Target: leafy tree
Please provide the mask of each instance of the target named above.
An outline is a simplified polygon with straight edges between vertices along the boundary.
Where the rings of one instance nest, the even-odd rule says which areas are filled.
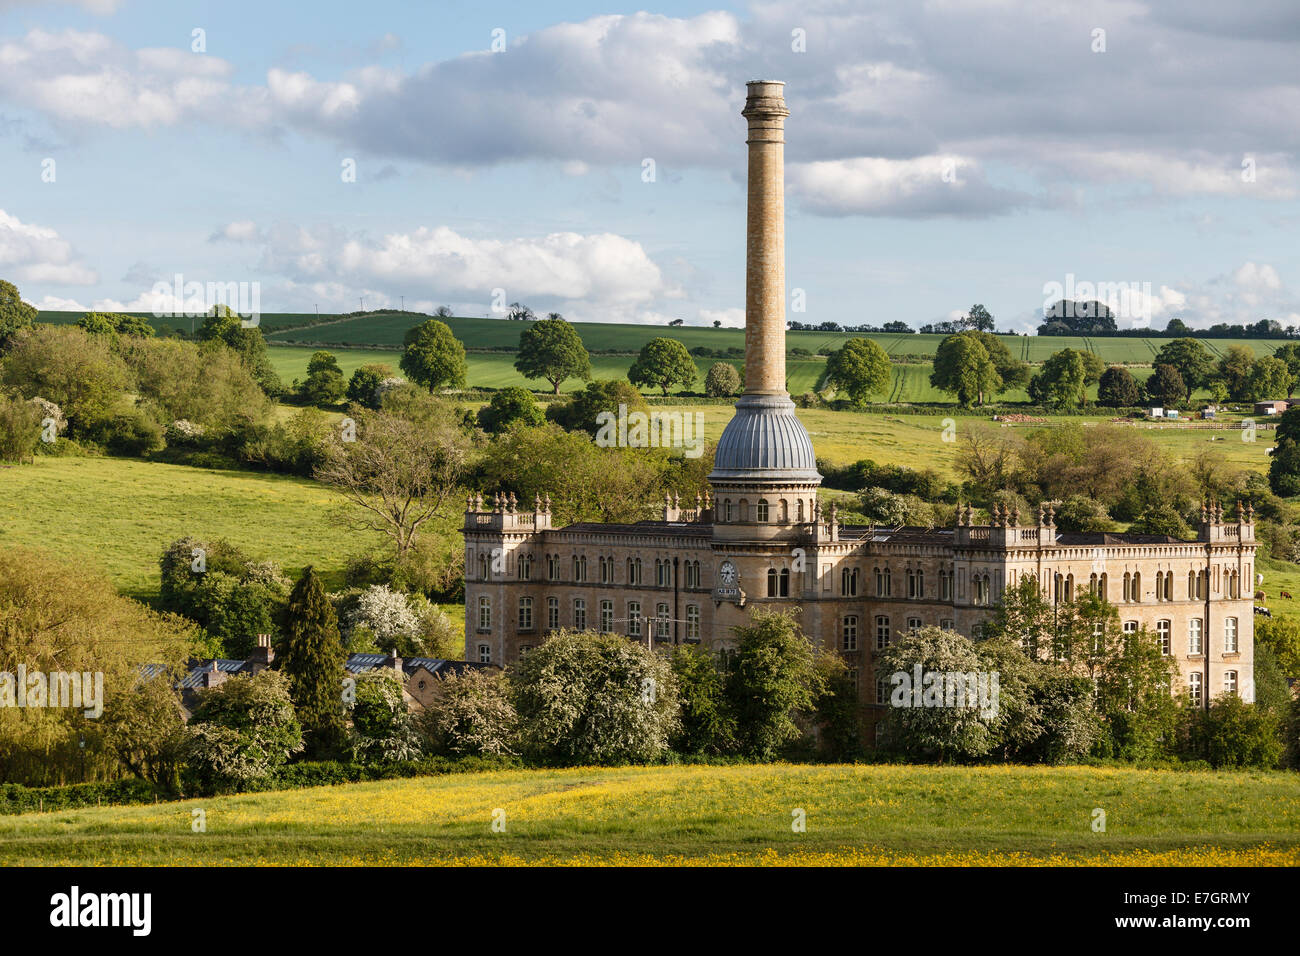
[[[617,417],[621,405],[625,405],[629,414],[636,411],[649,412],[649,406],[642,394],[625,380],[596,380],[588,383],[584,389],[573,393],[564,402],[551,402],[546,411],[546,418],[571,431],[582,430],[594,437],[599,430],[601,413],[607,412]]]
[[[1176,509],[1167,504],[1154,504],[1145,509],[1129,528],[1132,533],[1167,535],[1184,540],[1188,540],[1194,537],[1193,532]]]
[[[464,388],[467,375],[467,366],[464,347],[455,337],[448,325],[435,319],[430,319],[408,330],[404,337],[404,349],[399,368],[413,381],[432,392],[439,388]]]
[[[365,763],[388,763],[415,760],[421,756],[421,742],[403,696],[403,688],[392,672],[377,670],[359,675],[356,679],[355,700],[352,706],[352,721],[351,752],[354,760]]]
[[[19,395],[0,392],[0,462],[19,462],[34,455],[41,437],[42,410],[34,403],[23,399]]]
[[[774,759],[782,746],[800,737],[796,716],[813,711],[826,689],[812,646],[792,615],[784,612],[770,612],[760,609],[753,612],[749,624],[734,628],[738,640],[726,677],[726,693],[735,716],[740,753],[752,759],[766,761]]]
[[[967,759],[983,756],[991,750],[998,739],[997,715],[977,708],[977,701],[967,698],[967,706],[946,706],[942,688],[936,707],[930,687],[913,688],[911,682],[918,666],[928,679],[944,674],[984,673],[974,644],[962,635],[930,626],[909,633],[876,655],[876,677],[885,679],[891,705],[883,719],[882,746],[915,758],[944,760],[950,758]],[[926,694],[926,706],[914,706],[916,689]]]
[[[1300,677],[1300,620],[1292,616],[1282,616],[1270,618],[1261,617],[1256,621],[1254,630],[1256,649],[1266,647],[1275,655],[1284,677]]]
[[[1055,508],[1057,528],[1064,532],[1107,532],[1117,530],[1116,524],[1111,518],[1105,504],[1083,495],[1072,495]]]
[[[962,333],[945,338],[938,347],[930,380],[933,386],[947,392],[954,393],[961,407],[968,407],[974,404],[983,404],[986,396],[997,392],[1002,386],[1002,381],[984,345],[974,337]]]
[[[316,405],[332,405],[338,403],[344,396],[347,386],[343,373],[334,355],[327,351],[315,351],[309,360],[307,377],[302,387],[302,393],[307,400]]]
[[[1273,357],[1282,361],[1286,364],[1291,377],[1287,387],[1287,398],[1292,397],[1296,385],[1300,380],[1300,343],[1292,342],[1278,347],[1273,353]]]
[[[1148,401],[1162,407],[1172,407],[1181,403],[1190,390],[1177,368],[1171,364],[1155,364],[1152,375],[1145,382],[1144,389]]]
[[[1256,362],[1245,385],[1245,395],[1248,400],[1261,401],[1279,396],[1284,392],[1289,396],[1293,388],[1293,376],[1285,362],[1272,356],[1264,356]]]
[[[510,303],[507,315],[507,319],[511,321],[533,321],[536,317],[532,309],[518,302]],[[551,313],[552,317],[558,314]]]
[[[57,404],[66,415],[73,437],[98,437],[107,423],[127,409],[126,393],[131,377],[125,364],[104,339],[70,326],[39,325],[14,333],[9,340],[9,348],[0,372],[0,381],[29,399],[40,397]]]
[[[672,749],[679,753],[691,755],[719,755],[732,752],[736,745],[736,723],[727,698],[724,678],[718,667],[715,656],[697,645],[681,644],[673,648],[670,660],[676,678],[681,704],[679,729],[671,740]]]
[[[1175,748],[1180,717],[1179,705],[1169,691],[1179,671],[1173,657],[1163,655],[1155,636],[1144,628],[1137,633],[1125,635],[1115,646],[1115,651],[1106,655],[1098,667],[1096,707],[1104,722],[1105,732],[1100,745],[1105,755],[1128,760],[1156,759],[1170,755]]]
[[[1276,767],[1283,753],[1283,746],[1279,736],[1279,722],[1276,715],[1256,705],[1246,703],[1236,694],[1225,693],[1215,698],[1208,710],[1194,713],[1191,720],[1190,746],[1193,753],[1216,768],[1235,768],[1254,767],[1269,769]]]
[[[733,364],[726,362],[715,362],[708,370],[705,380],[705,394],[710,397],[727,397],[736,395],[741,389],[741,377]]]
[[[334,757],[342,751],[345,739],[342,696],[343,681],[345,676],[343,648],[335,611],[314,569],[308,566],[289,596],[283,629],[285,635],[280,667],[287,678],[295,712],[303,728],[305,745],[309,754],[317,759]]]
[[[118,313],[88,312],[77,322],[77,326],[92,334],[110,335],[119,334],[143,337],[151,337],[156,333],[151,324],[142,317]]]
[[[968,312],[961,320],[963,326],[979,331],[992,331],[994,327],[994,318],[983,305],[977,304],[972,306]]]
[[[497,434],[517,423],[531,426],[543,424],[546,419],[545,414],[531,392],[521,387],[510,386],[494,394],[490,402],[478,411],[478,420],[479,426],[490,433]]]
[[[438,681],[432,700],[418,720],[418,725],[432,752],[457,756],[475,755],[489,757],[517,756],[519,731],[518,716],[513,703],[509,680],[503,671],[483,668],[465,671],[462,675],[450,674]]]
[[[525,750],[542,762],[573,765],[649,762],[663,755],[677,727],[679,701],[675,675],[667,659],[645,646],[615,634],[559,631],[517,663],[512,676],[515,708],[519,716]]]
[[[341,434],[333,435],[315,477],[337,487],[353,508],[345,519],[352,527],[384,533],[392,541],[396,560],[400,561],[415,544],[423,525],[441,513],[464,473],[467,451],[466,439],[454,423],[444,419],[427,422],[414,422],[380,410],[358,416],[355,441],[344,441]]]
[[[1087,403],[1086,383],[1087,371],[1083,353],[1067,348],[1055,353],[1046,360],[1041,371],[1029,382],[1030,399],[1060,411],[1072,411]]]
[[[1120,366],[1109,367],[1100,377],[1098,391],[1098,403],[1103,406],[1115,408],[1135,407],[1141,403],[1141,395],[1139,385],[1128,370]]]
[[[16,286],[7,280],[0,280],[0,354],[4,351],[13,335],[21,330],[31,328],[38,315],[38,310],[33,306],[23,301]]]
[[[378,407],[377,391],[381,383],[392,376],[391,366],[380,363],[362,365],[354,371],[347,385],[346,396],[348,400],[372,409]]]
[[[129,367],[144,405],[162,423],[184,420],[202,427],[209,441],[221,441],[232,447],[239,445],[270,419],[271,404],[246,363],[237,353],[217,341],[201,345],[172,339],[133,339],[119,341],[117,349]]]
[[[1248,400],[1248,384],[1256,361],[1254,351],[1246,345],[1230,345],[1218,362],[1216,368],[1216,377],[1223,382],[1231,399],[1235,401]]]
[[[278,396],[283,392],[283,386],[270,361],[265,339],[260,327],[245,327],[237,314],[228,305],[216,305],[211,310],[198,331],[198,338],[204,342],[220,342],[236,352],[244,365],[267,395]]]
[[[670,387],[676,385],[687,390],[693,385],[697,375],[697,367],[685,346],[678,340],[660,337],[652,339],[644,345],[628,373],[628,379],[634,385],[660,387],[666,397]]]
[[[828,387],[846,394],[854,405],[861,407],[867,406],[872,395],[887,392],[891,381],[892,366],[888,354],[875,340],[863,338],[851,338],[840,348],[829,355],[817,386],[818,391]]]
[[[554,394],[559,394],[560,385],[569,378],[591,381],[591,367],[589,355],[574,327],[564,319],[537,320],[524,329],[520,336],[518,353],[514,368],[527,379],[546,379],[552,386]]]
[[[1202,343],[1193,338],[1182,338],[1165,343],[1158,351],[1154,360],[1157,371],[1160,365],[1168,365],[1177,370],[1183,382],[1185,392],[1184,401],[1190,401],[1193,390],[1208,383],[1214,372],[1213,359]]]
[[[267,780],[295,753],[303,749],[303,730],[296,716],[290,693],[290,683],[281,672],[266,670],[254,676],[235,676],[214,687],[203,690],[187,729],[187,762],[207,790],[219,792],[244,789]]]

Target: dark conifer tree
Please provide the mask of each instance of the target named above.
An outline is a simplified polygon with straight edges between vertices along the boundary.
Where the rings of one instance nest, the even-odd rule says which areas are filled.
[[[303,729],[307,755],[315,759],[327,759],[337,756],[343,749],[346,737],[342,696],[345,673],[343,647],[336,614],[323,586],[312,567],[308,567],[290,593],[283,630],[285,637],[281,668],[289,679],[294,707]]]

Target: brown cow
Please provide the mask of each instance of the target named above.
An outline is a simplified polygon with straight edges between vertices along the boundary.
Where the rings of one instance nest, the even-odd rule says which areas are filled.
[[[1258,601],[1267,601],[1266,593],[1261,590],[1257,590],[1254,595],[1254,599]]]
[[[1280,592],[1280,599],[1292,600],[1292,595],[1287,591],[1284,590]]]

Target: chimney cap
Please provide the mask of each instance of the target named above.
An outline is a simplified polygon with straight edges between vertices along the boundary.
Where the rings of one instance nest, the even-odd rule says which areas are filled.
[[[755,79],[755,80],[747,81],[747,86],[763,85],[778,85],[783,86],[785,85],[785,81]]]

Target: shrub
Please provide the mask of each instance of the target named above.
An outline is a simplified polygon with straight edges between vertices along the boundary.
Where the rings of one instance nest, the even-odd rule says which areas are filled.
[[[1191,752],[1216,768],[1256,767],[1273,768],[1277,766],[1284,749],[1279,736],[1279,723],[1274,715],[1254,705],[1245,703],[1237,694],[1222,694],[1213,700],[1208,711],[1193,711],[1190,730]]]
[[[741,377],[734,365],[724,362],[717,362],[710,367],[705,377],[705,394],[710,397],[726,397],[733,396],[741,389]]]
[[[484,668],[469,670],[461,675],[449,674],[436,685],[433,699],[418,720],[418,726],[433,752],[450,755],[513,756],[517,753],[519,726],[508,679],[502,671]]]
[[[41,436],[41,414],[37,406],[15,394],[7,395],[0,394],[0,461],[15,462],[33,456]]]
[[[611,764],[653,761],[666,751],[669,738],[676,728],[679,703],[675,679],[667,660],[640,644],[634,644],[619,635],[560,631],[517,663],[512,680],[515,707],[522,725],[524,750],[543,762],[566,764]]]
[[[524,388],[513,386],[501,390],[494,395],[488,404],[479,410],[477,420],[480,427],[493,434],[500,433],[516,423],[527,425],[539,425],[545,423],[545,415],[531,392]]]
[[[351,713],[353,728],[351,750],[354,760],[366,763],[386,763],[415,760],[421,756],[421,743],[404,700],[402,686],[391,673],[372,671],[356,677],[355,698]]]
[[[212,791],[244,790],[257,783],[267,781],[291,755],[303,749],[303,735],[290,698],[288,680],[280,671],[268,670],[253,676],[235,676],[214,687],[200,691],[200,699],[187,730],[187,753],[189,767],[203,786]]]

